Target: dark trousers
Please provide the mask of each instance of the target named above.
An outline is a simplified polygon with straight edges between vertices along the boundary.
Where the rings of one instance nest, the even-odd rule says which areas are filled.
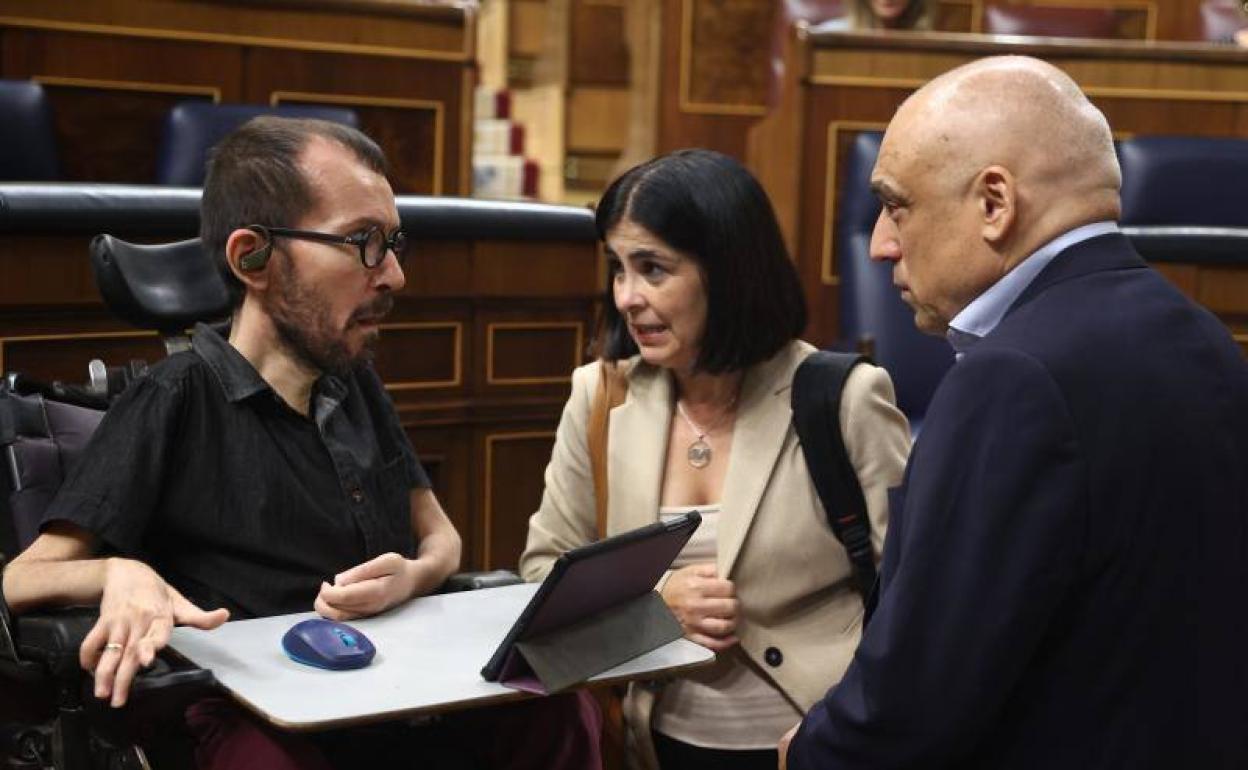
[[[778,749],[748,750],[728,750],[704,748],[679,741],[658,732],[652,732],[653,741],[661,770],[775,770],[778,766]]]
[[[187,709],[187,725],[195,740],[196,767],[214,770],[349,770],[360,767],[379,768],[538,770],[595,770],[601,767],[601,715],[594,698],[580,692],[457,712],[421,725],[392,723],[311,734],[288,733],[270,727],[223,698],[211,698],[198,702]]]

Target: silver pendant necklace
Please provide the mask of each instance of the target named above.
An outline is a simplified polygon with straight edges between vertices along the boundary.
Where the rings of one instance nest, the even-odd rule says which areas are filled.
[[[710,432],[718,427],[729,414],[736,401],[735,395],[718,419],[711,425],[704,429],[694,423],[678,400],[676,406],[678,413],[694,434],[696,438],[687,448],[686,457],[690,466],[696,469],[702,469],[709,465],[713,457],[712,449],[705,439]]]

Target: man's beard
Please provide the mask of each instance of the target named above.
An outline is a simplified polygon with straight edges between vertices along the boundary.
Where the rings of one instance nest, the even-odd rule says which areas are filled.
[[[267,303],[267,310],[283,345],[297,360],[319,371],[338,377],[345,377],[356,368],[372,360],[378,335],[376,331],[366,336],[359,352],[352,354],[347,345],[345,332],[362,319],[377,320],[389,313],[393,305],[393,298],[386,293],[356,309],[348,321],[346,329],[340,331],[332,328],[329,304],[325,298],[301,280],[288,255],[283,259],[277,263],[276,297]]]

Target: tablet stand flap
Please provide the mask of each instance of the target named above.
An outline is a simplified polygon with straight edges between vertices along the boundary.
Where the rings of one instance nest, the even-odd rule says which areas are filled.
[[[557,692],[678,639],[683,635],[681,627],[656,591],[651,592],[615,606],[588,618],[531,639],[516,642],[516,648],[548,692]],[[514,686],[512,682],[504,680],[503,684]]]

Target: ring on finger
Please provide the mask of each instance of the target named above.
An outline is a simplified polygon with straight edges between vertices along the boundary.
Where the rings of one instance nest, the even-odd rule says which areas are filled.
[[[109,642],[104,645],[103,652],[119,652],[123,650],[124,646],[120,643],[113,642]]]

